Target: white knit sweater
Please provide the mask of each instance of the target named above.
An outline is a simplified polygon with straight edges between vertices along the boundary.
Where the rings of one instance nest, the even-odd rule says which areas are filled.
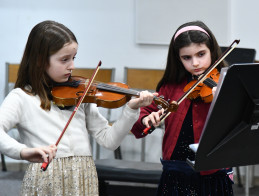
[[[52,104],[50,112],[43,110],[40,106],[40,100],[38,96],[30,96],[18,87],[10,92],[3,102],[0,108],[0,152],[14,159],[20,159],[20,152],[23,148],[32,147],[46,146],[51,144],[55,144],[66,124],[70,116],[74,109],[68,110],[60,110],[57,106]],[[139,110],[133,110],[126,105],[119,119],[111,126],[108,125],[108,121],[100,114],[95,104],[90,104],[84,103],[79,108],[76,114],[70,123],[58,146],[56,157],[81,156],[91,156],[91,148],[89,138],[89,133],[93,136],[99,144],[109,149],[114,150],[119,146],[122,140],[129,132],[139,116]],[[15,126],[17,126],[20,135],[21,143],[18,142],[5,133]]]

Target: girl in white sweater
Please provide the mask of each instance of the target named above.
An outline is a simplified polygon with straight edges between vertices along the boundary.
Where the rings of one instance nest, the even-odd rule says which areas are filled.
[[[74,109],[73,107],[62,110],[52,103],[51,89],[55,83],[60,83],[67,82],[74,67],[74,60],[77,53],[78,45],[76,38],[72,32],[62,24],[52,21],[43,21],[35,26],[30,33],[18,73],[18,77],[14,88],[5,99],[2,104],[0,110],[0,152],[14,159],[23,159],[31,162],[26,170],[20,195],[98,195],[98,180],[95,166],[92,158],[89,137],[90,133],[100,145],[113,150],[119,146],[122,140],[128,133],[139,116],[139,107],[149,105],[152,101],[154,95],[146,91],[141,92],[139,98],[131,99],[126,105],[119,120],[109,127],[107,120],[99,113],[96,104],[82,103],[62,138],[58,146],[54,146]],[[7,133],[7,132],[16,125],[20,136],[20,143],[10,137]],[[42,172],[41,168],[43,162],[49,162],[48,170]]]

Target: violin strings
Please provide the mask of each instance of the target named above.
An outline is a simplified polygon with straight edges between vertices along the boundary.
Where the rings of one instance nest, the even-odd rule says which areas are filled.
[[[138,96],[139,94],[139,92],[131,89],[127,89],[120,87],[118,87],[116,86],[103,83],[98,83],[97,86],[97,88],[104,90],[111,91],[124,94],[134,95]],[[84,84],[85,86],[85,82],[83,81],[81,81],[80,84]]]
[[[214,80],[210,78],[206,78],[203,82],[204,84],[212,88],[217,86],[217,84]]]
[[[139,94],[139,92],[131,89],[127,89],[111,85],[103,83],[99,83],[98,85],[97,83],[97,87],[98,89],[107,90],[120,93],[124,94],[137,95]]]
[[[127,89],[111,85],[105,84],[100,85],[104,87],[104,85],[107,89],[108,90],[110,89],[116,92],[120,92],[124,94],[138,95],[138,92],[134,90],[130,89]]]
[[[97,88],[101,89],[115,92],[124,94],[137,95],[138,95],[138,92],[133,90],[121,88],[122,87],[118,87],[111,85],[104,84],[100,84],[96,86],[98,87]]]

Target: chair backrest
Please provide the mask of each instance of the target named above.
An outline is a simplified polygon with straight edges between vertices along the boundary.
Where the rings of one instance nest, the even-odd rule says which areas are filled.
[[[109,68],[105,69],[99,69],[99,70],[94,80],[97,81],[106,83],[110,82],[114,82],[115,70],[115,68]],[[78,68],[74,70],[73,69],[72,76],[81,76],[87,78],[91,78],[91,77],[95,70],[94,68]],[[100,151],[101,149],[99,145],[95,142],[94,142],[92,137],[90,137],[90,142],[92,146],[93,152],[93,156],[95,153],[95,159],[100,159]],[[106,118],[109,122],[111,124],[112,124],[111,119],[111,109],[103,108],[98,110],[100,110],[100,111]],[[107,114],[104,114],[105,113]],[[116,154],[115,155],[116,157]]]
[[[13,86],[16,81],[17,77],[18,70],[19,68],[19,64],[11,63],[6,63],[6,73],[5,92],[5,96],[7,95]],[[105,82],[105,83],[114,81],[115,69],[116,68],[109,68],[105,69],[100,69],[97,74],[95,78],[96,81]],[[89,68],[78,68],[74,70],[73,69],[72,75],[77,76],[81,76],[86,78],[90,78],[94,72],[95,69]]]
[[[125,67],[124,74],[124,81],[130,88],[138,90],[147,90],[151,92],[154,92],[158,83],[161,79],[164,73],[164,70],[160,69],[151,69],[137,68],[133,68]],[[142,138],[141,141],[141,145],[140,160],[144,162],[145,160],[146,138]]]
[[[235,48],[226,58],[225,60],[227,61],[229,65],[240,63],[254,63],[256,54],[256,50],[251,48]],[[222,52],[224,52],[227,48],[228,47],[221,47]]]
[[[16,82],[18,70],[19,68],[19,64],[6,63],[6,71],[5,88],[5,97],[13,87],[15,82]]]
[[[106,83],[110,82],[114,82],[115,70],[115,68],[103,68],[105,69],[100,69],[97,74],[94,80]],[[87,78],[91,78],[92,74],[94,73],[95,69],[91,68],[76,68],[76,69],[72,71],[72,76],[81,76]]]
[[[137,89],[153,91],[155,91],[156,87],[158,83],[162,77],[164,73],[164,70],[160,69],[151,69],[137,68],[133,68],[125,67],[124,74],[124,81],[130,88]]]

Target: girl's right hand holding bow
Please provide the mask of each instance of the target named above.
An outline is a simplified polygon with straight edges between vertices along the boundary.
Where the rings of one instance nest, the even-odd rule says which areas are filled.
[[[55,144],[53,144],[49,146],[45,146],[36,148],[26,148],[22,149],[20,155],[23,160],[26,160],[32,162],[38,163],[47,162],[51,162],[54,157],[56,156],[57,148]]]
[[[159,126],[161,122],[160,120],[160,116],[164,113],[164,109],[162,107],[162,109],[156,112],[152,112],[151,114],[147,116],[142,119],[142,124],[146,126],[146,127],[150,127],[152,125],[155,127]]]

